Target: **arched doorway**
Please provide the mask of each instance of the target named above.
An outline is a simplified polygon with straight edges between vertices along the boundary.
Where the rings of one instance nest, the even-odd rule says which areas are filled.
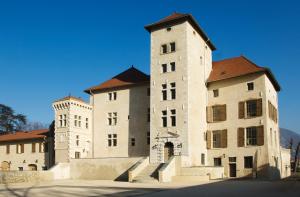
[[[3,161],[1,164],[1,170],[4,171],[9,171],[10,169],[10,165],[7,161]]]
[[[28,170],[33,171],[37,171],[37,165],[33,164],[29,164],[28,166]]]
[[[166,163],[170,158],[171,157],[174,155],[174,146],[172,142],[166,142],[164,146],[164,162]]]

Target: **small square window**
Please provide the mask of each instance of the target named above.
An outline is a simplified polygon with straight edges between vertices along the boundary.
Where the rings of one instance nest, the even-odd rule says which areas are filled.
[[[222,166],[222,161],[220,157],[218,158],[214,158],[214,166]]]
[[[253,168],[253,157],[251,156],[248,156],[244,157],[244,168]]]
[[[254,83],[252,82],[248,83],[247,82],[248,91],[250,91],[254,90]]]
[[[213,93],[214,97],[218,97],[219,95],[219,91],[220,90],[217,89],[213,90]]]

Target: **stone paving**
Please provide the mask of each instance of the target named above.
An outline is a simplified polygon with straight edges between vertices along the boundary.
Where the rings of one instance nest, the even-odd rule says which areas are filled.
[[[174,197],[179,196],[186,196],[184,197],[195,196],[212,197],[216,196],[229,197],[241,196],[246,197],[257,197],[261,196],[270,197],[300,197],[300,181],[276,181],[272,182],[268,181],[240,180],[206,182],[204,182],[185,184],[176,183],[156,184],[144,184],[121,182],[106,181],[72,180],[65,180],[63,181],[47,182],[31,184],[20,184],[0,185],[0,196],[33,197],[69,197],[73,196],[77,197],[90,196],[111,196],[115,197],[124,196],[170,196]]]

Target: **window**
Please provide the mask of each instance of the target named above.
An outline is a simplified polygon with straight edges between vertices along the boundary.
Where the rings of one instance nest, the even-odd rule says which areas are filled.
[[[248,156],[244,157],[244,168],[253,168],[253,157],[251,156]]]
[[[135,138],[131,138],[131,146],[135,146]]]
[[[205,154],[203,152],[201,155],[201,165],[205,165]]]
[[[171,126],[175,127],[176,125],[176,111],[177,110],[173,109],[169,111],[171,111],[171,117],[170,115],[171,122]]]
[[[36,151],[36,143],[32,143],[32,153],[35,153]]]
[[[79,135],[76,135],[76,146],[79,146]]]
[[[225,121],[226,119],[226,105],[215,105],[217,106],[212,106],[213,122],[221,121]]]
[[[150,108],[148,108],[147,111],[147,122],[150,122]]]
[[[10,154],[10,145],[6,145],[6,154]]]
[[[108,96],[109,101],[112,101],[117,99],[117,92],[110,92],[109,91]]]
[[[214,158],[214,166],[222,166],[222,161],[220,157],[216,158]]]
[[[116,125],[117,123],[117,112],[112,112],[114,113],[108,113],[108,125],[113,126],[111,125]]]
[[[165,111],[162,111],[162,125],[163,127],[167,127],[167,110],[163,110]]]
[[[213,148],[221,148],[221,131],[213,131]]]
[[[18,167],[19,172],[20,171],[23,171],[23,167]]]
[[[59,126],[62,127],[63,125],[63,116],[61,115],[59,115]]]
[[[167,64],[162,64],[162,73],[166,73],[167,71]]]
[[[171,98],[172,100],[176,99],[176,83],[174,82],[172,83],[170,83],[171,89],[170,90],[171,94]]]
[[[171,72],[173,72],[177,69],[176,68],[175,62],[171,62],[170,64],[171,68]]]
[[[220,90],[217,89],[213,90],[213,93],[214,97],[218,97],[219,95],[219,91]]]
[[[24,153],[24,144],[17,144],[16,147],[16,152],[17,154],[21,154]]]
[[[175,47],[175,42],[171,42],[173,43],[170,43],[170,52],[175,52],[176,46]]]
[[[150,96],[151,92],[150,88],[147,88],[147,96]]]
[[[80,157],[80,152],[75,152],[75,159],[79,159]]]
[[[167,45],[165,44],[164,43],[161,47],[161,53],[165,54],[165,53],[169,52],[167,50]]]
[[[87,117],[86,119],[86,129],[90,128],[89,127],[89,122]]]
[[[270,128],[270,143],[272,147],[273,145],[273,141],[272,128]]]
[[[46,142],[44,143],[43,144],[44,152],[47,153],[48,153],[48,143]]]
[[[39,152],[42,153],[43,151],[44,143],[39,143]]]
[[[64,125],[62,126],[66,127],[67,125],[67,117],[65,113],[63,116],[64,117],[63,122]]]
[[[257,101],[255,100],[251,100],[246,102],[247,112],[247,117],[253,117],[257,116]]]
[[[252,82],[248,83],[247,84],[248,91],[250,91],[254,90],[254,83]]]
[[[74,126],[77,127],[77,125],[78,119],[77,121],[78,116],[76,115],[74,115]]]
[[[167,100],[167,84],[162,84],[162,100]]]
[[[232,163],[236,163],[236,157],[229,157],[229,162]]]
[[[81,116],[78,116],[78,127],[81,127]]]
[[[246,128],[246,136],[247,142],[246,140],[247,145],[257,145],[257,127],[250,127]]]
[[[150,132],[147,132],[147,145],[150,145]]]
[[[109,147],[113,146],[117,146],[117,134],[108,134],[108,145]]]

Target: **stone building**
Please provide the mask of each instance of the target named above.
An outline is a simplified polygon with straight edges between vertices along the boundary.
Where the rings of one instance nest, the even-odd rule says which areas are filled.
[[[42,129],[44,130],[21,131],[13,133],[5,134],[0,134],[0,171],[25,171],[32,170],[30,171],[42,170],[46,170],[54,165],[54,141],[53,136],[49,130],[50,129]]]
[[[72,158],[89,158],[128,157],[149,156],[150,167],[159,169],[159,163],[168,163],[175,156],[180,157],[180,167],[185,168],[194,167],[223,166],[225,177],[265,177],[274,178],[287,176],[289,167],[288,152],[280,148],[280,132],[278,122],[278,98],[277,94],[281,89],[270,69],[260,66],[243,56],[212,62],[212,53],[216,48],[194,18],[189,14],[175,13],[165,18],[144,28],[150,33],[151,42],[150,55],[151,76],[132,67],[125,71],[100,84],[84,90],[90,95],[90,102],[86,104],[83,100],[73,97],[67,97],[53,103],[56,123],[55,140],[56,162],[67,162]]]

